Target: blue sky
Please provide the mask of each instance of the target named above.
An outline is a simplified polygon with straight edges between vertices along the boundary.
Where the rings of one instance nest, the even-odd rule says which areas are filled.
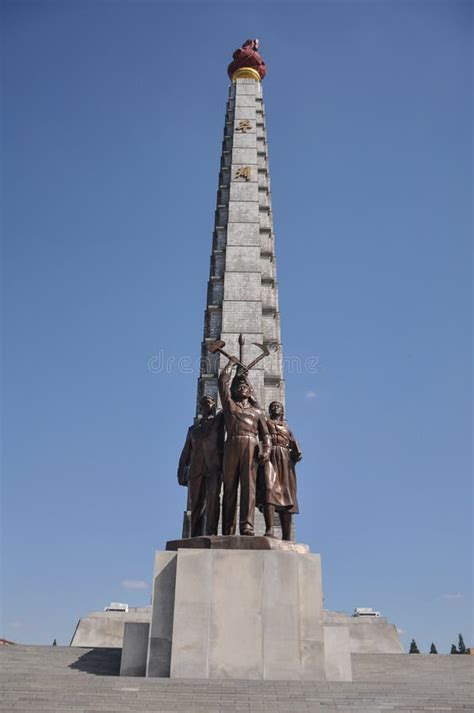
[[[4,408],[3,419],[3,636],[25,643],[68,643],[79,616],[118,600],[141,606],[149,601],[153,552],[180,533],[186,492],[176,483],[176,464],[195,405],[196,372],[192,369],[149,370],[150,358],[199,357],[227,88],[226,68],[233,50],[248,37],[259,37],[269,73],[264,83],[285,356],[317,359],[317,371],[287,374],[287,415],[305,454],[298,470],[301,513],[297,521],[298,538],[322,555],[326,608],[351,612],[355,606],[374,606],[400,627],[405,646],[413,636],[425,652],[433,640],[445,652],[461,631],[472,645],[471,373],[470,172],[471,131],[470,74],[471,5],[467,2],[218,2],[15,2],[3,1]]]

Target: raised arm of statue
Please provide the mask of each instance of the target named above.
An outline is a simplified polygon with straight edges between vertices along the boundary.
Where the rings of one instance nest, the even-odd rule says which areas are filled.
[[[186,440],[180,456],[178,467],[178,471],[177,476],[179,485],[186,486],[188,485],[188,472],[191,459],[192,450],[191,429],[189,427],[187,434]]]
[[[232,408],[232,400],[230,388],[230,382],[232,370],[234,365],[232,361],[230,360],[219,375],[218,380],[218,388],[221,401],[224,411],[228,410]]]

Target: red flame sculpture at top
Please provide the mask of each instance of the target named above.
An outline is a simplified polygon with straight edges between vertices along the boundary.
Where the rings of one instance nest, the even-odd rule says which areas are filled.
[[[248,39],[243,43],[242,47],[236,50],[233,54],[233,61],[228,67],[227,71],[230,78],[232,78],[233,74],[239,69],[246,67],[254,68],[263,80],[266,74],[266,65],[258,51],[259,43],[259,39]]]

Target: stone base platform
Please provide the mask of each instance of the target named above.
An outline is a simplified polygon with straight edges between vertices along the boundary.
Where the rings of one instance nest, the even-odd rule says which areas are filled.
[[[264,536],[246,536],[235,535],[231,536],[204,536],[167,541],[166,546],[166,551],[177,551],[181,549],[230,550],[240,550],[263,551],[268,550],[282,552],[295,552],[301,554],[306,554],[310,551],[308,545]]]
[[[144,632],[132,627],[125,627],[122,675],[133,675],[134,670],[146,669],[146,676],[188,679],[306,680],[352,680],[348,627],[342,626],[332,627],[326,632],[323,621],[321,568],[320,556],[308,552],[307,546],[269,538],[232,536],[184,539],[168,542],[166,551],[156,551],[151,620],[147,646]]]

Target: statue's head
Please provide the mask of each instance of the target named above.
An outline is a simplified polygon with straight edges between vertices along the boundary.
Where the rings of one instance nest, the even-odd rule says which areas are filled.
[[[247,373],[239,367],[231,385],[231,395],[234,401],[240,402],[246,399],[252,399],[253,391],[247,376]]]
[[[203,396],[200,400],[199,404],[200,406],[200,412],[205,418],[214,415],[216,410],[216,403],[213,397],[209,396]]]
[[[272,401],[269,406],[269,415],[272,420],[283,420],[284,414],[284,408],[282,403],[278,401]]]

